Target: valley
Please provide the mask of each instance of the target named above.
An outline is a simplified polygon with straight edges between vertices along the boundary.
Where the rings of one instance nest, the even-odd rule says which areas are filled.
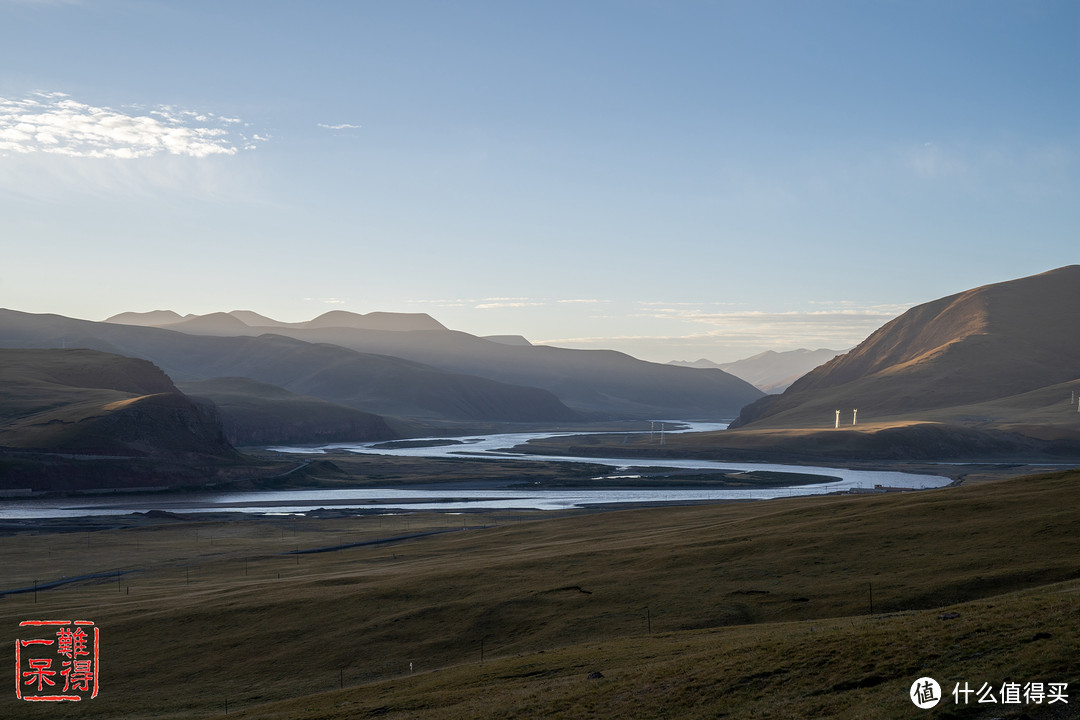
[[[914,680],[932,675],[948,690],[962,682],[1043,682],[1066,688],[1065,703],[997,709],[994,718],[1068,718],[1080,679],[1074,648],[1080,643],[1079,380],[1072,341],[1026,320],[1042,302],[1074,315],[1080,267],[1073,267],[976,289],[916,307],[772,396],[716,367],[670,367],[604,351],[567,351],[514,337],[480,338],[448,329],[427,315],[333,313],[306,323],[283,323],[245,311],[184,318],[174,313],[130,314],[102,323],[0,310],[0,538],[6,642],[28,616],[88,617],[103,632],[102,695],[79,708],[89,718],[616,717],[905,717]],[[787,359],[764,355],[739,371],[785,373]],[[943,718],[986,715],[946,695]],[[51,709],[24,702],[18,717],[51,717]]]

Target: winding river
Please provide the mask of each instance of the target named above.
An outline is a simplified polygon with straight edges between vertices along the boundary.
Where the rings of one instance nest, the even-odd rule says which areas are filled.
[[[266,492],[205,493],[158,493],[135,496],[96,496],[72,498],[38,498],[0,501],[0,518],[65,517],[165,510],[176,513],[219,511],[257,513],[305,513],[317,509],[360,509],[386,512],[417,511],[454,511],[496,509],[562,510],[598,505],[754,500],[842,492],[874,492],[889,488],[925,489],[946,486],[951,480],[940,476],[908,473],[761,463],[747,463],[701,460],[608,458],[534,455],[509,451],[531,439],[584,434],[580,432],[507,433],[452,439],[428,438],[399,443],[339,443],[317,447],[277,447],[269,449],[295,455],[319,456],[332,452],[442,458],[458,457],[559,462],[579,462],[609,466],[613,471],[602,478],[636,477],[634,467],[742,472],[761,471],[825,475],[835,481],[786,487],[733,488],[523,488],[469,487],[458,484],[447,486],[368,488],[337,490],[285,490]],[[665,432],[698,432],[725,428],[726,424],[678,422],[679,430],[666,430],[675,423],[665,422]]]

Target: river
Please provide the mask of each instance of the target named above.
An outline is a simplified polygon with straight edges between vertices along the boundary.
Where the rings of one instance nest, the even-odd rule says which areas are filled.
[[[921,489],[941,487],[951,483],[948,478],[932,475],[837,468],[702,460],[557,457],[508,452],[531,439],[584,433],[508,433],[450,439],[432,438],[411,440],[406,443],[338,443],[317,447],[276,447],[271,450],[315,456],[333,452],[443,458],[459,457],[591,463],[612,467],[612,472],[603,478],[634,477],[634,467],[740,471],[764,471],[824,475],[836,478],[833,482],[777,487],[736,489],[692,488],[535,488],[501,488],[464,486],[412,488],[395,487],[336,490],[285,490],[266,492],[205,493],[158,493],[133,496],[86,496],[71,498],[38,498],[0,501],[0,518],[65,517],[165,510],[176,513],[217,511],[259,513],[306,513],[318,508],[375,510],[384,512],[504,509],[562,510],[597,505],[752,500],[853,491],[873,492],[879,487]],[[669,430],[676,422],[664,421],[664,433],[725,429],[725,423],[677,423],[679,430]]]

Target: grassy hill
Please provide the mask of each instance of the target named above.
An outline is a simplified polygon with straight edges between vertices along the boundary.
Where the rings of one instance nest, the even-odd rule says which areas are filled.
[[[842,425],[850,425],[856,408],[860,423],[893,430],[921,423],[940,423],[962,432],[991,433],[1001,431],[1041,441],[1057,439],[1070,446],[1080,445],[1080,422],[1076,392],[1080,390],[1080,336],[1068,330],[1080,314],[1080,266],[1069,266],[1031,277],[981,287],[917,306],[882,327],[857,347],[803,376],[781,395],[768,396],[744,408],[733,428],[822,429],[833,426],[837,409],[841,411]]]
[[[237,456],[222,435],[219,421],[212,407],[197,404],[182,394],[162,371],[149,362],[89,350],[0,350],[0,446],[98,454],[144,455],[190,453],[233,458]]]
[[[149,362],[90,350],[4,350],[0,350],[0,489],[68,490],[198,484],[235,472],[243,474],[250,461],[235,451],[224,435],[220,418],[213,405],[198,402],[181,393],[161,370]]]
[[[84,533],[18,534],[0,538],[6,590],[93,571],[131,572],[118,578],[74,583],[46,592],[9,595],[0,606],[4,642],[12,642],[24,617],[87,617],[98,623],[107,641],[102,695],[79,708],[80,717],[165,718],[225,716],[263,718],[458,717],[913,717],[907,689],[917,677],[930,674],[950,689],[954,682],[1070,682],[1080,682],[1078,593],[1080,589],[1080,503],[1076,502],[1080,473],[1070,472],[888,496],[797,498],[755,503],[645,509],[532,521],[508,515],[309,518],[252,518],[228,523],[179,517],[131,528]],[[996,708],[995,717],[1058,718],[1045,707]],[[939,707],[934,717],[986,717],[987,708]],[[20,718],[53,717],[55,708],[19,706]],[[377,544],[350,544],[429,531],[437,534]],[[331,551],[298,555],[291,551],[321,547]]]

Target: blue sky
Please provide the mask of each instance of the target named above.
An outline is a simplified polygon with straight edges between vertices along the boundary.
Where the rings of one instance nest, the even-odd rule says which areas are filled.
[[[694,359],[733,360],[768,349],[849,347],[907,307],[964,289],[1075,263],[1080,219],[1080,3],[1030,0],[799,2],[677,0],[437,2],[163,2],[127,0],[0,0],[0,307],[97,319],[126,310],[172,309],[185,314],[248,308],[283,320],[303,320],[329,310],[428,312],[449,326],[477,334],[524,334],[535,342],[620,349],[649,360]]]

